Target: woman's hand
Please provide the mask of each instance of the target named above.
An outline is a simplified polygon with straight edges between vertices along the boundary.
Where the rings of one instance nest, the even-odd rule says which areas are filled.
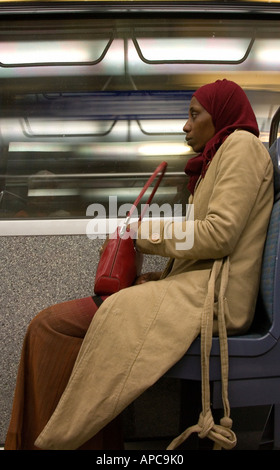
[[[126,230],[130,236],[134,239],[141,222],[138,221],[128,225]],[[107,235],[105,241],[99,251],[100,258],[103,253],[107,245],[110,238],[110,235]]]
[[[134,283],[134,285],[137,285],[145,283],[151,281],[156,281],[160,279],[162,272],[149,272],[139,276]]]
[[[156,281],[160,279],[162,272],[148,272],[137,277],[133,285],[137,285],[145,283],[151,281]],[[143,254],[140,252],[136,251],[136,264],[138,273],[142,272],[141,271],[143,260]],[[100,249],[100,256],[101,256],[105,249],[107,245],[110,238],[108,235],[105,241]]]

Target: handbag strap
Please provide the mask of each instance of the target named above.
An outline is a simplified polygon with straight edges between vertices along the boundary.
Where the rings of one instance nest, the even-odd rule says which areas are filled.
[[[153,182],[158,177],[155,185],[148,199],[142,212],[139,217],[138,221],[141,221],[148,207],[152,200],[165,173],[166,169],[168,165],[167,162],[162,162],[155,170],[146,183],[138,196],[134,202],[124,222],[119,231],[121,237],[123,235],[126,229],[132,215],[138,205],[142,199],[144,195]]]

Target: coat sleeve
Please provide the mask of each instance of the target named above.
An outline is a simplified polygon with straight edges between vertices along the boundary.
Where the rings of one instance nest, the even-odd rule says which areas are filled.
[[[220,149],[219,159],[205,217],[201,219],[191,220],[182,222],[166,221],[156,222],[151,220],[143,223],[139,229],[137,243],[137,248],[144,253],[157,254],[165,257],[191,259],[216,259],[229,255],[233,251],[246,224],[249,216],[256,203],[258,194],[262,185],[266,186],[268,193],[267,197],[272,201],[272,180],[273,170],[270,158],[262,143],[256,137],[249,133],[240,131],[232,134],[227,139]],[[202,184],[206,184],[207,174]]]

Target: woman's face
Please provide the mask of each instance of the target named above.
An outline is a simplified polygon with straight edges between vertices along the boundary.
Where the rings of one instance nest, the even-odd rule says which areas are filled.
[[[189,119],[184,126],[183,129],[186,134],[186,140],[195,152],[202,152],[204,148],[207,143],[215,134],[215,130],[212,119],[211,115],[201,106],[198,100],[193,96],[190,103],[189,115]]]

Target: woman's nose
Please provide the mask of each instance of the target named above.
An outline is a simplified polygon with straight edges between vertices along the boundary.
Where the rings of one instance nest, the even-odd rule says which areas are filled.
[[[186,133],[190,131],[190,126],[189,121],[188,119],[183,128],[184,129],[182,130]]]

